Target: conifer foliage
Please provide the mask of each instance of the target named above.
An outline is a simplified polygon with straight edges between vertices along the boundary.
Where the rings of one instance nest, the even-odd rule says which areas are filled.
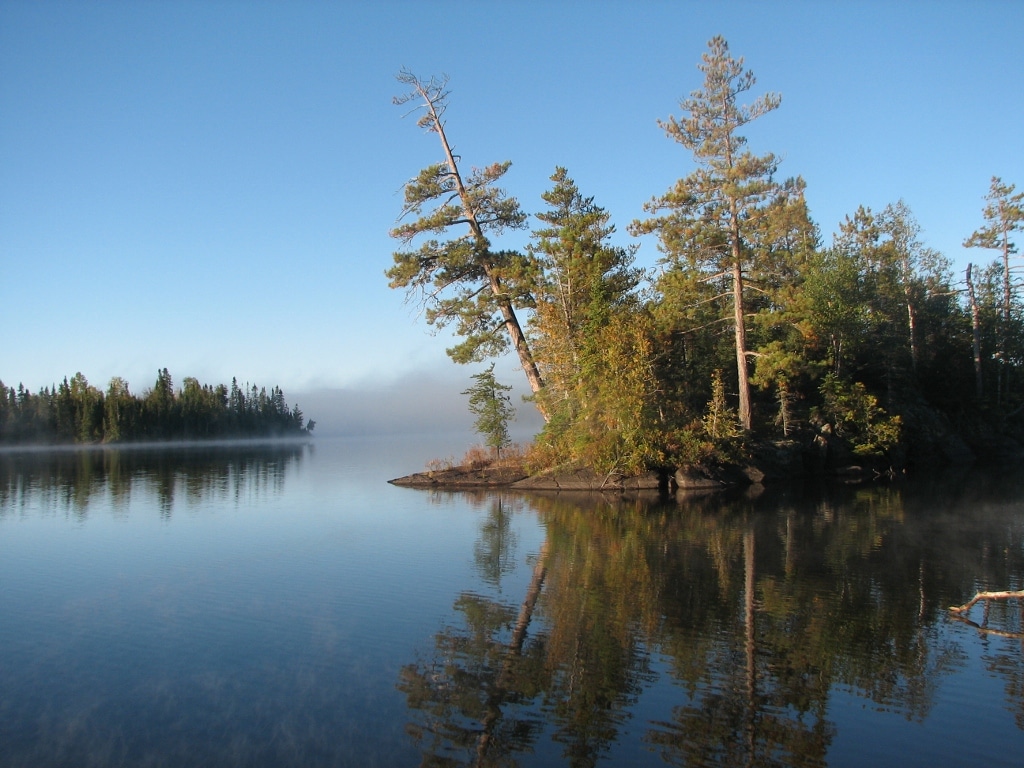
[[[1014,233],[1024,230],[1024,192],[1016,193],[1014,184],[1005,184],[1000,177],[992,177],[983,213],[986,224],[974,232],[964,242],[964,247],[996,250],[999,254],[998,261],[989,268],[988,283],[999,280],[1001,291],[998,313],[998,328],[995,355],[1000,362],[996,372],[997,398],[1002,402],[1005,393],[1012,389],[1012,372],[1019,376],[1021,366],[1024,362],[1024,336],[1021,332],[1021,308],[1013,278],[1014,266],[1010,259],[1017,255],[1017,248],[1013,239]],[[982,366],[978,363],[978,391],[982,390]]]
[[[269,392],[254,385],[243,390],[233,378],[231,386],[202,384],[194,377],[186,377],[181,389],[175,388],[170,372],[165,368],[159,371],[154,386],[139,396],[131,393],[127,381],[114,376],[105,392],[89,384],[85,376],[80,373],[54,387],[45,387],[34,395],[21,385],[16,389],[0,384],[0,444],[79,444],[222,438],[280,437],[308,435],[314,430],[315,421],[307,421],[298,406],[288,407],[282,390],[276,386]]]
[[[528,331],[547,386],[536,396],[551,419],[538,441],[549,448],[558,460],[584,463],[604,471],[637,471],[657,453],[651,442],[657,428],[650,418],[651,404],[656,386],[651,363],[649,322],[637,290],[645,274],[633,266],[635,247],[623,248],[609,242],[615,231],[607,212],[581,193],[565,168],[557,167],[551,179],[555,186],[541,196],[549,208],[535,216],[542,225],[533,231],[529,251],[535,307]]]
[[[751,152],[744,134],[754,122],[781,107],[781,96],[770,92],[748,99],[757,81],[722,37],[714,37],[698,66],[704,83],[680,104],[680,114],[657,123],[666,135],[689,151],[697,168],[644,206],[650,217],[630,224],[633,237],[653,236],[662,255],[654,276],[633,266],[637,245],[621,245],[610,214],[582,192],[565,168],[556,167],[524,253],[493,248],[490,238],[528,225],[519,204],[496,186],[510,166],[502,162],[464,176],[446,134],[447,79],[421,80],[404,71],[398,79],[411,90],[396,103],[416,103],[422,127],[440,137],[444,158],[407,182],[401,222],[391,233],[404,244],[387,274],[392,284],[420,297],[432,325],[453,323],[462,340],[449,354],[461,363],[515,350],[546,423],[534,444],[533,461],[540,466],[587,466],[603,472],[623,473],[737,457],[763,439],[836,447],[837,454],[894,465],[934,438],[941,424],[956,424],[982,442],[994,433],[1024,436],[1024,311],[1014,274],[1015,234],[1024,228],[1024,193],[994,177],[983,212],[984,224],[963,244],[998,252],[991,265],[968,269],[966,290],[953,279],[948,258],[928,247],[908,203],[899,199],[876,212],[862,205],[838,224],[831,244],[825,246],[805,200],[806,183],[799,177],[779,180],[777,156]],[[470,390],[479,428],[498,451],[510,413],[491,366]]]
[[[699,69],[705,74],[704,87],[681,102],[682,116],[659,122],[666,135],[690,150],[699,167],[665,194],[649,202],[644,208],[656,216],[633,224],[634,234],[657,233],[669,267],[680,270],[697,270],[711,284],[730,283],[740,424],[746,431],[751,428],[751,399],[748,369],[747,314],[744,284],[754,256],[754,230],[769,204],[784,192],[773,178],[778,164],[774,154],[755,155],[745,147],[746,139],[739,133],[746,125],[781,106],[781,97],[769,92],[746,106],[738,101],[757,82],[751,70],[743,70],[743,59],[733,59],[724,37],[712,38]]]
[[[498,382],[494,374],[494,363],[489,368],[473,376],[475,383],[461,394],[469,397],[468,408],[476,416],[475,429],[485,440],[485,444],[494,450],[496,458],[500,458],[501,450],[511,444],[508,425],[515,415],[515,411],[507,394],[513,387]]]
[[[417,125],[439,137],[444,159],[423,169],[405,185],[405,202],[399,224],[389,233],[405,246],[394,254],[394,265],[386,273],[392,288],[404,288],[424,303],[428,323],[440,328],[452,323],[463,340],[447,352],[456,362],[473,362],[504,352],[511,342],[534,393],[544,386],[517,313],[532,304],[530,294],[519,279],[524,265],[520,253],[493,249],[489,236],[525,226],[526,218],[515,198],[508,197],[497,184],[512,164],[503,162],[472,170],[466,178],[449,141],[444,118],[449,96],[446,77],[423,80],[405,70],[396,79],[411,90],[393,100],[396,105],[411,104],[422,113]]]

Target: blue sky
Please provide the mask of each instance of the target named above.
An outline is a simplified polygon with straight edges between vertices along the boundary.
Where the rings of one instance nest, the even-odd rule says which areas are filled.
[[[803,175],[811,211],[826,239],[859,204],[878,209],[902,197],[922,224],[924,241],[961,265],[996,255],[963,249],[960,242],[978,226],[991,175],[1024,186],[1023,2],[430,2],[0,2],[0,323],[0,380],[37,390],[79,370],[99,388],[120,374],[137,393],[152,385],[159,367],[211,383],[238,380],[282,386],[291,401],[307,392],[370,389],[439,377],[463,389],[478,367],[455,367],[443,354],[451,339],[434,335],[382,275],[397,244],[387,236],[401,208],[401,185],[422,167],[440,159],[436,137],[422,133],[390,99],[402,90],[393,77],[401,69],[450,75],[449,135],[467,166],[512,160],[505,187],[534,213],[556,164],[566,166],[582,190],[611,212],[622,245],[643,204],[694,168],[688,152],[665,138],[654,122],[677,113],[679,100],[702,84],[696,66],[709,38],[721,33],[759,78],[755,92],[781,92],[783,106],[746,130],[751,149],[782,156],[781,175]],[[637,257],[644,266],[656,264],[656,245],[645,238]],[[497,246],[520,247],[526,236],[515,232]],[[522,375],[506,360],[507,379]]]

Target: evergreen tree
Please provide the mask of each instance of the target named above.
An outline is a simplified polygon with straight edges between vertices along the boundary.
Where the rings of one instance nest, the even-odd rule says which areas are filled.
[[[535,310],[528,329],[546,385],[538,397],[551,418],[539,440],[552,452],[546,463],[580,461],[603,469],[642,468],[650,453],[648,443],[654,427],[647,419],[654,388],[648,326],[636,291],[644,272],[632,266],[635,249],[616,247],[607,242],[615,230],[608,213],[589,197],[584,197],[565,169],[558,167],[551,178],[555,186],[542,196],[549,208],[536,216],[544,225],[534,231],[529,252],[534,269]]]
[[[137,426],[134,417],[134,400],[130,394],[128,384],[123,378],[115,376],[110,380],[104,402],[104,440],[108,442],[116,442],[134,437]]]
[[[0,444],[8,441],[10,436],[11,427],[15,419],[16,407],[16,397],[14,389],[6,387],[0,379]]]
[[[386,273],[391,287],[419,293],[427,307],[425,316],[430,324],[440,328],[454,322],[463,341],[447,351],[456,362],[476,361],[504,352],[511,341],[534,394],[544,386],[517,314],[517,308],[529,307],[532,301],[520,278],[525,265],[521,254],[494,250],[488,235],[525,226],[526,218],[515,198],[509,198],[496,184],[511,166],[508,161],[473,170],[465,179],[448,139],[443,118],[448,101],[447,78],[425,81],[404,70],[396,78],[411,91],[393,101],[401,106],[412,102],[424,111],[417,124],[440,138],[445,161],[428,166],[405,185],[405,203],[401,218],[416,217],[395,227],[390,234],[407,246],[422,236],[429,238],[417,248],[394,252],[394,265]],[[454,236],[449,233],[454,227],[467,227],[468,233]]]
[[[74,438],[76,442],[88,443],[102,439],[103,402],[103,395],[99,390],[89,384],[86,377],[79,371],[71,380],[70,390],[74,411]]]
[[[1009,258],[1017,252],[1016,245],[1011,238],[1012,232],[1024,230],[1024,192],[1014,194],[1016,185],[1005,185],[999,177],[992,177],[989,194],[985,198],[987,202],[983,212],[986,225],[976,231],[964,241],[964,247],[977,247],[999,250],[1003,268],[1003,296],[1002,307],[1004,323],[1010,324],[1012,284]]]
[[[782,190],[772,179],[778,163],[773,154],[757,156],[745,149],[746,139],[738,133],[747,124],[780,106],[781,98],[771,92],[744,106],[738,100],[755,85],[754,73],[743,69],[743,60],[732,59],[724,37],[713,38],[699,68],[705,74],[704,86],[680,103],[684,116],[658,122],[668,136],[691,151],[699,167],[662,196],[647,203],[644,209],[657,216],[633,224],[632,231],[637,234],[657,232],[670,271],[700,271],[702,280],[712,283],[729,281],[731,290],[732,319],[739,400],[738,417],[743,430],[751,429],[751,411],[744,281],[754,255],[753,241],[758,219]]]
[[[501,449],[511,444],[508,428],[509,421],[514,418],[515,411],[510,403],[510,399],[505,393],[511,390],[511,386],[500,384],[494,375],[494,363],[488,369],[472,376],[476,383],[461,393],[469,397],[469,410],[477,417],[474,425],[476,430],[485,440],[485,444],[494,449],[496,457],[500,458]]]
[[[193,377],[185,377],[181,391],[174,391],[173,381],[167,369],[160,369],[154,388],[140,398],[130,393],[127,382],[119,377],[112,377],[105,393],[90,385],[83,374],[77,373],[52,389],[44,388],[34,395],[21,384],[17,390],[0,385],[0,444],[125,442],[140,439],[172,440],[186,438],[298,435],[312,432],[313,422],[303,429],[304,416],[297,406],[289,411],[282,390],[275,386],[270,393],[253,385],[251,398],[246,400],[234,379],[231,395],[226,385],[203,385]],[[237,421],[233,421],[229,397],[235,399],[244,410]]]
[[[215,417],[212,403],[208,397],[208,393],[195,377],[186,377],[183,381],[183,387],[180,393],[179,402],[184,437],[189,438],[208,437],[211,433]]]
[[[158,370],[158,376],[153,388],[144,396],[143,405],[148,433],[150,437],[161,439],[168,439],[176,436],[178,425],[175,393],[173,387],[173,380],[167,369]]]
[[[787,180],[757,219],[750,240],[754,256],[747,283],[755,291],[746,304],[752,316],[750,344],[755,365],[751,383],[774,397],[777,414],[774,424],[782,428],[783,436],[788,436],[796,416],[791,406],[801,398],[800,394],[819,373],[819,362],[813,358],[815,339],[805,313],[804,286],[809,267],[818,257],[820,238],[816,224],[811,220],[804,195],[805,185],[801,178]]]
[[[76,438],[75,407],[74,398],[67,377],[55,388],[52,413],[53,423],[53,433],[57,443],[74,442]]]
[[[599,340],[613,313],[624,306],[637,304],[636,290],[643,272],[632,267],[635,249],[614,247],[607,242],[615,230],[606,211],[595,204],[592,197],[583,197],[565,169],[558,167],[551,178],[555,187],[541,195],[550,209],[535,215],[544,225],[533,232],[529,254],[536,273],[533,284],[535,309],[530,324],[531,340],[547,385],[541,397],[549,414],[580,396],[581,378],[588,364],[588,355]],[[569,407],[575,409],[581,404],[574,401]]]
[[[804,271],[800,294],[801,305],[799,322],[806,327],[813,351],[834,375],[841,378],[845,376],[848,360],[856,360],[862,347],[868,339],[870,315],[864,300],[864,277],[859,259],[855,254],[839,248],[831,248],[816,254],[808,263]]]
[[[977,247],[999,251],[1002,294],[1000,306],[1000,320],[999,343],[997,354],[1001,362],[997,383],[999,388],[997,399],[1002,402],[1004,394],[1009,388],[1008,378],[1011,367],[1019,368],[1024,362],[1024,339],[1021,339],[1020,324],[1013,321],[1016,307],[1010,259],[1018,251],[1012,237],[1012,233],[1024,230],[1024,192],[1015,193],[1015,185],[1003,183],[999,177],[992,177],[983,213],[986,223],[963,242],[964,247]]]
[[[928,350],[923,347],[926,337],[921,327],[923,314],[935,294],[950,295],[947,260],[934,250],[926,247],[919,238],[920,228],[907,205],[902,200],[887,206],[878,214],[863,206],[841,224],[835,247],[856,263],[861,276],[860,302],[869,324],[865,329],[874,345],[865,345],[863,363],[867,375],[876,376],[892,400],[896,384],[910,389],[918,385],[916,374]]]

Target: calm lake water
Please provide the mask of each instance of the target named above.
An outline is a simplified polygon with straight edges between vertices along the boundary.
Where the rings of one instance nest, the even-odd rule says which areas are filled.
[[[1024,589],[1024,473],[1017,470],[878,486],[770,490],[762,494],[673,499],[432,493],[388,486],[386,479],[417,470],[439,452],[423,441],[317,439],[314,444],[0,455],[0,766],[593,766],[1020,766],[1024,760],[1024,610],[1018,600],[976,606],[962,622],[947,611],[982,589]]]

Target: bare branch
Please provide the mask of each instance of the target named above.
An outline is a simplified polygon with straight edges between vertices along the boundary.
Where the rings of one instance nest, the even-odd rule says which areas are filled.
[[[961,614],[966,612],[978,602],[982,600],[1003,599],[1017,599],[1024,598],[1024,590],[1019,590],[1015,591],[980,591],[969,601],[963,605],[959,606],[950,606],[949,611]]]

